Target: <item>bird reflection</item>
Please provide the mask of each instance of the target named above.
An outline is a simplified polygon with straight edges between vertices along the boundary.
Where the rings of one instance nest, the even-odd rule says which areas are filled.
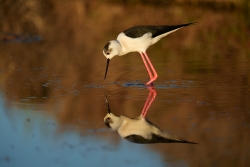
[[[157,93],[154,88],[155,87],[149,87],[150,92],[144,106],[140,116],[136,118],[130,118],[124,115],[116,116],[112,113],[111,112],[108,101],[108,100],[105,94],[107,107],[108,109],[108,113],[104,118],[104,122],[106,126],[113,130],[117,130],[119,134],[121,137],[126,139],[131,142],[136,143],[144,144],[159,143],[181,143],[198,144],[196,143],[183,140],[175,136],[170,135],[162,130],[146,118],[146,115],[149,109],[157,94]]]

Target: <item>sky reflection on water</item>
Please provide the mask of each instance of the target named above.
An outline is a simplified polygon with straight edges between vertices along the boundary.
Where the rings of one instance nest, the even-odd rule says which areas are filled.
[[[167,166],[166,162],[164,162],[159,153],[153,151],[148,148],[141,145],[133,145],[121,139],[117,146],[113,146],[113,144],[96,134],[97,133],[103,133],[103,130],[95,132],[88,132],[83,136],[73,131],[67,131],[62,134],[57,134],[57,122],[53,119],[43,114],[43,111],[35,112],[31,110],[22,111],[19,109],[13,108],[9,110],[4,107],[2,98],[1,97],[0,110],[0,134],[1,132],[0,145],[1,149],[0,154],[0,164],[7,167],[10,166],[35,166],[39,167],[50,166],[115,166],[126,166],[130,164],[138,166]]]

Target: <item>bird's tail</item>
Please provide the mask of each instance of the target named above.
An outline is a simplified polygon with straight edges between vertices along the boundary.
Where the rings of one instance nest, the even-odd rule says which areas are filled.
[[[179,140],[175,140],[172,142],[180,143],[193,144],[197,144],[199,143],[191,142],[186,140],[178,139]]]
[[[162,142],[165,143],[180,143],[193,144],[197,144],[199,143],[192,142],[185,140],[181,139],[178,137],[170,135],[167,133],[166,132],[163,139],[162,137]]]

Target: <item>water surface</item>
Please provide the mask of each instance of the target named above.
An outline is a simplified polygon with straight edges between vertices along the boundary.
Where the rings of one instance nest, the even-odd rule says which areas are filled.
[[[250,149],[249,140],[250,120],[249,65],[249,25],[244,13],[237,9],[228,10],[214,10],[208,8],[172,5],[159,6],[151,5],[126,5],[118,3],[87,3],[83,1],[59,2],[23,4],[23,8],[30,8],[29,12],[9,10],[6,14],[2,14],[2,31],[0,45],[1,56],[0,67],[0,166],[118,166],[191,166],[245,166],[249,163]],[[162,129],[172,134],[187,140],[199,143],[199,145],[177,144],[161,144],[143,145],[131,143],[121,138],[117,132],[110,131],[103,123],[103,119],[107,112],[104,95],[106,92],[113,114],[134,117],[139,116],[146,101],[149,91],[144,85],[148,80],[148,74],[138,53],[132,53],[122,57],[116,57],[111,60],[107,79],[103,80],[106,60],[102,53],[103,46],[111,39],[115,39],[118,33],[131,26],[144,24],[178,24],[197,21],[196,25],[184,28],[166,37],[147,51],[158,73],[159,77],[154,84],[157,95],[148,112],[147,118]],[[23,13],[21,20],[12,19]]]

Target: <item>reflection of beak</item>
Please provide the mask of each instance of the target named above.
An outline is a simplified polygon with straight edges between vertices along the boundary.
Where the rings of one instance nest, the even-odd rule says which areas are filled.
[[[107,106],[109,115],[111,113],[109,105],[106,94],[105,95],[106,102]]]
[[[107,59],[106,72],[105,73],[104,79],[105,81],[106,77],[108,71],[108,68],[110,60],[111,59]]]

